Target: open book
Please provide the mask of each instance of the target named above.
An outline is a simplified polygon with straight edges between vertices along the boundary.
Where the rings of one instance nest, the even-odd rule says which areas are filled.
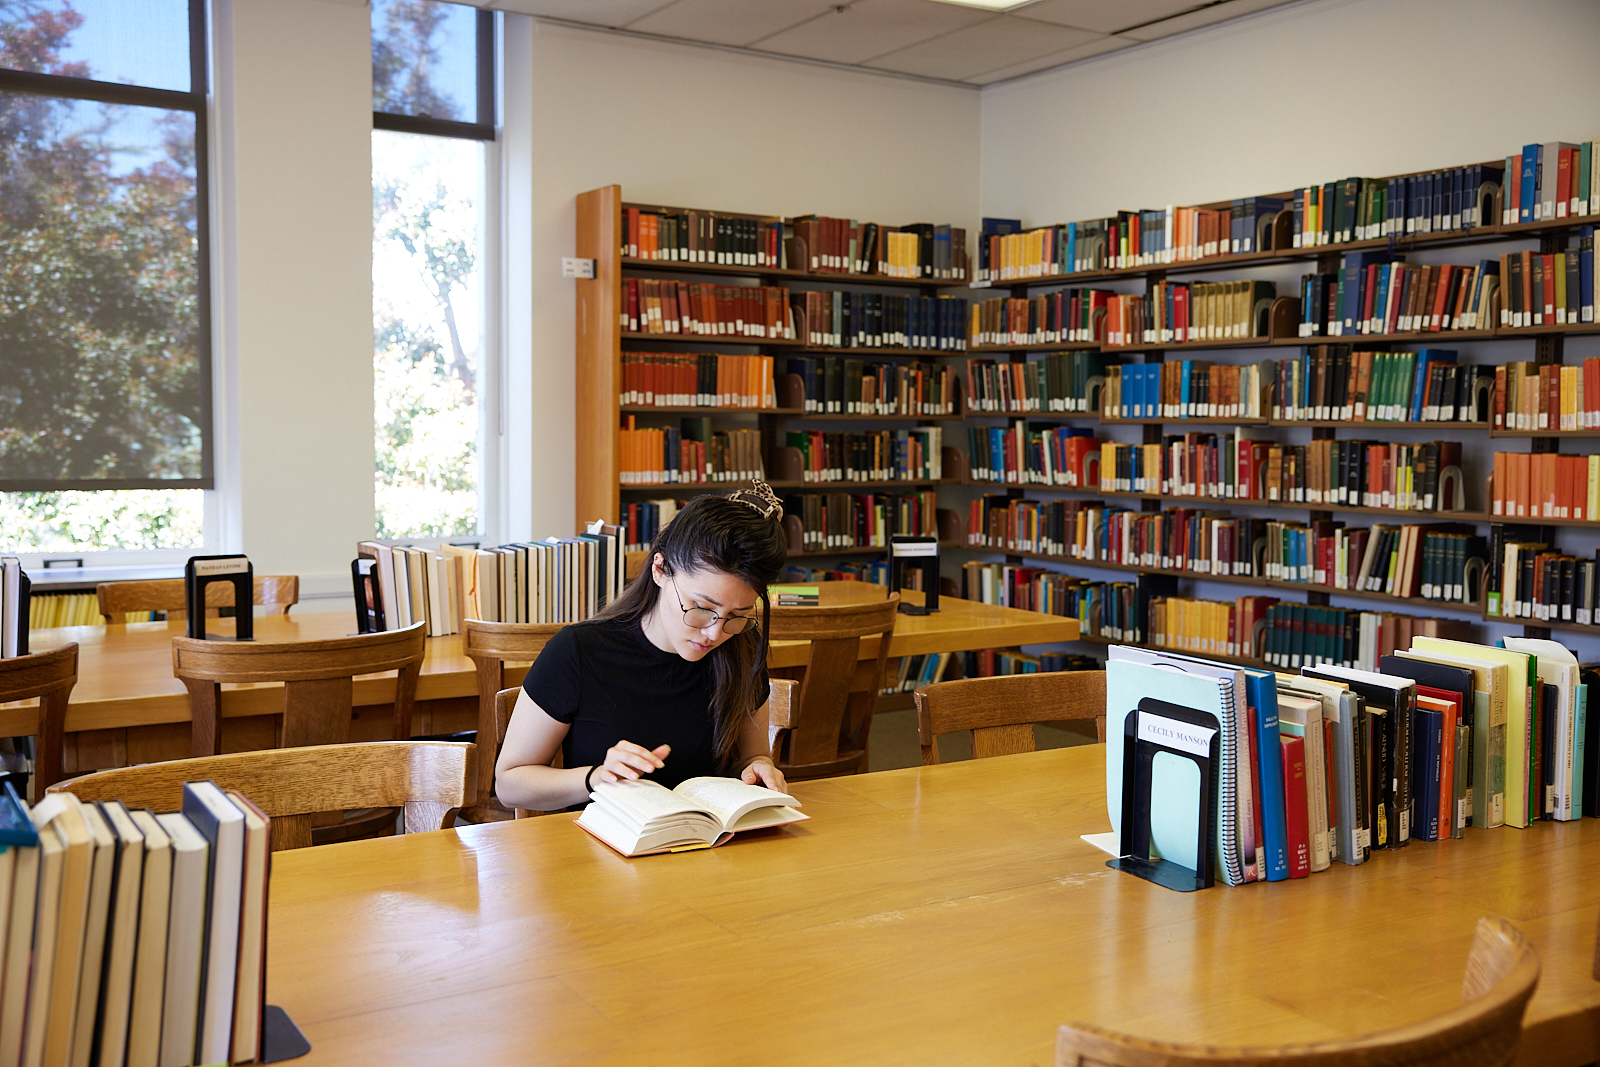
[[[787,794],[724,777],[697,777],[686,780],[670,791],[656,782],[641,780],[596,784],[591,794],[592,802],[580,815],[576,823],[624,856],[714,847],[727,841],[737,831],[778,826],[810,818],[797,810],[801,801]]]

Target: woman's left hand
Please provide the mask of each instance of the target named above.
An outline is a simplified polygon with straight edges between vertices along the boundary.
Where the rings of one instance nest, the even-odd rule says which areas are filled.
[[[785,777],[767,756],[758,757],[745,767],[741,773],[741,779],[745,784],[758,785],[781,792],[787,792]]]

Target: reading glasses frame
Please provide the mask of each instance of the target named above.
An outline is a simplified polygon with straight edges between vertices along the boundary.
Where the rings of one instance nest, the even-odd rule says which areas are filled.
[[[674,575],[670,579],[683,616],[684,623],[692,629],[701,630],[708,628],[720,620],[722,624],[722,632],[731,636],[739,634],[753,628],[759,630],[759,620],[748,616],[736,615],[720,615],[708,608],[699,606],[684,607],[681,594],[676,584]],[[704,618],[703,622],[695,622],[696,618]]]

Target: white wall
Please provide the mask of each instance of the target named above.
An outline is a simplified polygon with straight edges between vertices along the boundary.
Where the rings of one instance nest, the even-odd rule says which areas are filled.
[[[250,554],[256,572],[301,574],[303,595],[349,591],[348,564],[358,540],[372,536],[374,517],[373,488],[371,258],[371,101],[369,13],[358,0],[216,0],[216,164],[219,284],[217,306],[219,548]]]
[[[922,221],[974,226],[977,214],[979,97],[973,91],[537,24],[533,40],[534,139],[532,293],[532,397],[511,399],[514,418],[526,412],[532,424],[532,495],[524,529],[513,513],[513,535],[567,533],[581,516],[574,516],[574,286],[559,276],[559,256],[573,254],[576,194],[616,182],[628,201],[790,215],[814,212],[900,224]]]
[[[1522,0],[1512,5],[1486,0],[1319,0],[983,91],[980,161],[982,213],[1037,225],[1110,215],[1114,211],[1191,204],[1280,191],[1355,175],[1377,176],[1505,158],[1527,143],[1600,137],[1592,103],[1600,93],[1600,66],[1593,61],[1600,34],[1600,5],[1588,0]],[[1477,431],[1462,437],[1475,508],[1494,450],[1527,451],[1528,441],[1497,440]],[[1532,341],[1452,344],[1464,362],[1488,364],[1534,358]],[[1503,250],[1497,245],[1411,254],[1414,263],[1467,263]],[[1280,293],[1294,293],[1303,264],[1238,272],[1278,283]],[[1581,557],[1594,553],[1597,537],[1590,531],[1559,530],[1556,545]],[[1600,337],[1567,338],[1566,363],[1600,355]],[[1193,582],[1187,595],[1229,600],[1244,591],[1238,585]],[[1600,657],[1600,640],[1557,631],[1555,636],[1590,660]],[[1436,431],[1388,430],[1365,436],[1422,442],[1441,435]],[[1261,358],[1259,349],[1204,354],[1229,363]],[[1562,452],[1592,452],[1595,441],[1563,441]],[[1306,442],[1309,430],[1271,431],[1293,444]],[[1489,639],[1521,630],[1497,624],[1479,627]],[[1138,440],[1136,427],[1100,431],[1119,440]],[[1382,605],[1334,597],[1335,605],[1372,610]],[[1370,517],[1334,514],[1354,526],[1369,525]],[[1114,283],[1124,293],[1143,290],[1140,281]],[[1102,572],[1107,580],[1126,580],[1119,572]],[[1473,614],[1438,612],[1476,622]]]

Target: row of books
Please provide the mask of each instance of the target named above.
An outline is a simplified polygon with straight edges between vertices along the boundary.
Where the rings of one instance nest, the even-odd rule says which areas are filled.
[[[129,1067],[255,1062],[261,1054],[265,1001],[266,928],[271,822],[249,799],[207,781],[185,784],[181,811],[157,814],[114,801],[87,803],[68,793],[51,794],[29,809],[7,785],[5,848],[0,854],[0,920],[6,933],[0,985],[0,1062],[27,1064],[125,1064]]]
[[[1347,253],[1338,272],[1304,274],[1301,279],[1300,337],[1373,335],[1458,330],[1492,330],[1499,321],[1501,265],[1492,260],[1483,260],[1476,266],[1443,265],[1411,266],[1385,252]]]
[[[622,376],[620,403],[624,405],[670,407],[702,407],[732,409],[769,408],[777,406],[773,357],[748,355],[657,353],[624,351],[621,356]]]
[[[1108,300],[1103,344],[1108,347],[1258,338],[1269,336],[1269,311],[1277,289],[1271,281],[1241,279],[1227,282],[1156,282],[1147,294],[1116,294]]]
[[[906,491],[891,493],[846,493],[842,492],[785,494],[785,523],[799,525],[799,550],[809,552],[858,547],[887,547],[892,535],[938,536],[938,494],[932,491]],[[791,551],[795,550],[794,538],[791,533]]]
[[[52,593],[31,595],[28,626],[32,629],[101,624],[103,620],[98,608],[97,596],[93,593]],[[139,616],[139,621],[150,621],[150,612],[127,614]]]
[[[1569,455],[1553,453],[1519,453],[1495,452],[1493,464],[1493,486],[1490,505],[1490,516],[1510,518],[1549,518],[1584,521],[1600,521],[1600,455]]]
[[[1485,422],[1491,405],[1489,368],[1458,364],[1456,350],[1436,349],[1393,352],[1357,350],[1345,345],[1306,345],[1297,357],[1270,360],[1271,418],[1278,420],[1313,420],[1351,422]]]
[[[805,249],[809,264],[793,257],[781,266],[821,273],[875,275],[901,279],[967,280],[966,229],[945,224],[919,223],[897,227],[808,214],[791,220],[792,234]]]
[[[789,431],[785,437],[786,445],[800,454],[801,481],[810,483],[938,480],[942,478],[941,430],[937,426],[905,430],[881,430],[858,433],[811,431]]]
[[[880,691],[880,696],[914,692],[920,686],[937,683],[943,679],[954,653],[945,652],[900,657],[898,663],[891,668],[895,673],[886,679],[886,685]]]
[[[1273,363],[1235,365],[1214,363],[1201,360],[1176,360],[1167,362],[1112,366],[1105,369],[1105,391],[1101,408],[1102,417],[1137,419],[1166,418],[1227,418],[1258,419],[1265,416],[1264,388],[1270,385]]]
[[[1111,291],[1086,288],[1068,288],[1028,298],[997,298],[973,302],[970,311],[970,344],[977,346],[993,346],[1071,343],[1102,344],[1106,342],[1106,309],[1117,294]]]
[[[1596,142],[1583,142],[1576,145],[1564,142],[1526,145],[1520,153],[1508,156],[1505,163],[1505,191],[1501,222],[1507,225],[1600,214],[1600,156]]]
[[[1495,368],[1495,397],[1493,409],[1493,429],[1569,431],[1600,428],[1600,359],[1591,358],[1574,367],[1518,361]]]
[[[960,653],[963,672],[962,677],[971,678],[1003,676],[1018,674],[1101,670],[1100,661],[1088,656],[1058,652],[1030,654],[1014,647],[971,650]]]
[[[709,418],[694,416],[682,418],[680,426],[655,428],[637,426],[634,416],[625,414],[619,440],[620,481],[625,486],[663,484],[744,482],[765,476],[760,444],[760,430],[750,429],[711,430]]]
[[[625,207],[622,212],[621,254],[625,257],[666,262],[684,262],[771,268],[783,268],[784,225],[780,218],[757,218],[707,211]]]
[[[798,335],[788,288],[765,286],[732,286],[643,278],[625,278],[623,284],[620,324],[622,330],[638,334],[661,335],[677,334],[710,337],[736,337],[754,339],[796,340]]]
[[[673,497],[645,500],[624,500],[621,506],[620,513],[623,547],[625,552],[643,551],[651,545],[660,531],[675,515],[682,503]],[[791,581],[803,581],[808,580],[803,576],[785,578]]]
[[[823,581],[858,581],[887,586],[888,582],[888,563],[884,557],[842,561],[819,567],[812,567],[791,563],[784,570],[784,581],[794,583],[811,583]]]
[[[1532,532],[1497,524],[1491,528],[1491,589],[1486,605],[1486,615],[1514,619],[1529,619],[1541,622],[1565,622],[1585,626],[1594,624],[1596,601],[1596,559],[1584,559],[1555,550],[1548,543],[1532,540]]]
[[[1293,191],[1294,234],[1290,244],[1295,248],[1310,248],[1490,225],[1492,220],[1484,216],[1484,207],[1498,187],[1503,173],[1498,167],[1477,164],[1414,175],[1388,178],[1353,178],[1297,189]]]
[[[842,291],[798,291],[792,298],[799,337],[813,347],[888,347],[922,349],[933,351],[961,351],[967,347],[968,300],[964,297],[944,296],[936,297]]]
[[[1098,379],[1102,381],[1118,368],[1107,367],[1104,359],[1098,352],[1072,351],[1048,353],[1033,361],[1011,362],[982,359],[967,359],[967,410],[972,413],[1093,412],[1092,391]]]
[[[0,557],[0,658],[10,658],[28,654],[28,633],[32,614],[31,603],[31,583],[17,557]]]
[[[948,416],[960,413],[955,369],[947,365],[917,362],[871,362],[856,358],[828,356],[824,357],[788,357],[786,371],[801,378],[805,413],[880,416]]]
[[[1578,246],[1550,253],[1526,251],[1502,254],[1499,267],[1504,296],[1500,306],[1499,325],[1513,328],[1561,324],[1572,325],[1595,322],[1596,288],[1593,226],[1585,226],[1578,237]]]

